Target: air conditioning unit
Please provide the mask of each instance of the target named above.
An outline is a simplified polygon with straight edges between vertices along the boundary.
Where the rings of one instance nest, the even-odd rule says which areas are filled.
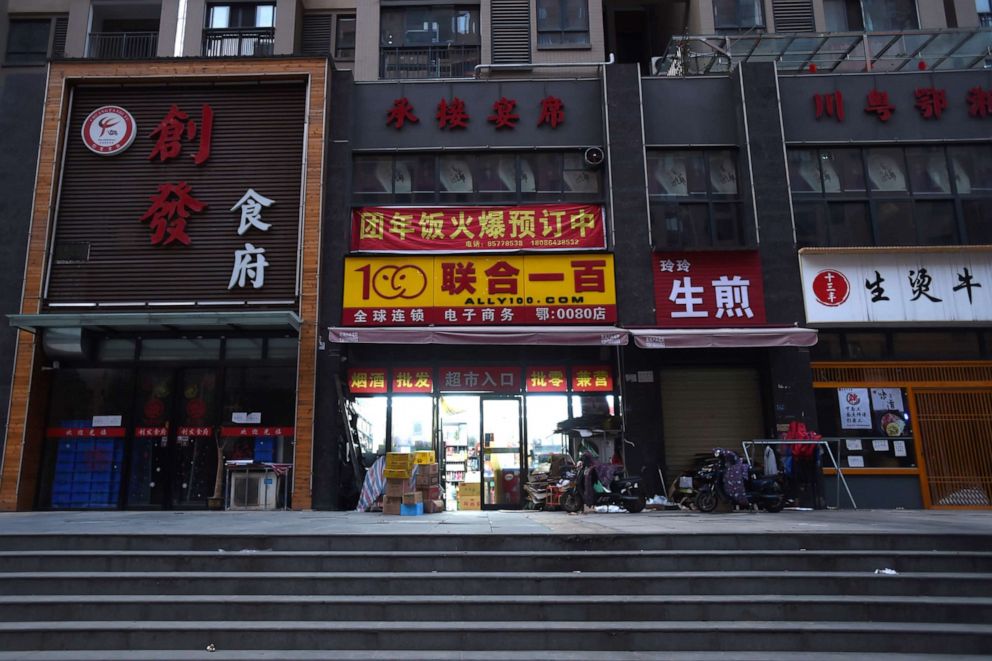
[[[276,506],[277,485],[278,479],[273,472],[232,472],[229,488],[228,508],[234,510],[274,510]]]

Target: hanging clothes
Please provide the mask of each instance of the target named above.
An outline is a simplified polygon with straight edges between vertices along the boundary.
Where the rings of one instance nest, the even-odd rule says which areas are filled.
[[[766,446],[764,452],[763,460],[764,470],[764,476],[773,476],[778,474],[777,456],[775,451],[772,446]]]

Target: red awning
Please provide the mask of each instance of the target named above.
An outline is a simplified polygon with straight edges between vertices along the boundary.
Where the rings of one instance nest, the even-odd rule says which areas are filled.
[[[605,326],[597,327],[546,327],[530,326],[508,327],[461,326],[446,327],[404,327],[400,328],[366,327],[329,327],[329,341],[337,343],[408,344],[523,345],[573,345],[622,346],[628,344],[629,336],[625,329]]]
[[[806,347],[815,345],[817,340],[817,331],[813,329],[790,327],[773,328],[658,329],[630,329],[637,347],[649,349],[722,348],[774,347]]]

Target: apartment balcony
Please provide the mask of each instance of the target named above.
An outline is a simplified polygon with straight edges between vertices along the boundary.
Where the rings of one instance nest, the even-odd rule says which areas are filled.
[[[102,59],[143,59],[156,57],[159,32],[89,32],[86,53],[87,58]]]
[[[249,29],[210,29],[204,30],[203,46],[203,55],[207,57],[237,57],[270,56],[274,53],[274,28],[253,28]]]
[[[380,79],[420,79],[473,77],[474,67],[480,63],[480,54],[481,50],[479,46],[444,45],[424,47],[380,47]]]

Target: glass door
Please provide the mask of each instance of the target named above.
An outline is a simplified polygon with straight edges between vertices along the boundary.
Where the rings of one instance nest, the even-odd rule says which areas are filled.
[[[502,398],[482,397],[482,445],[481,452],[482,484],[482,507],[490,509],[503,508],[519,508],[522,504],[521,462],[522,448],[522,432],[521,399],[517,397]]]
[[[479,492],[481,480],[479,465],[480,399],[479,395],[442,395],[439,400],[439,412],[442,446],[439,460],[444,477],[447,510],[458,510],[479,509],[481,503]]]
[[[134,405],[132,439],[129,450],[128,467],[127,508],[161,508],[166,506],[171,466],[168,441],[172,425],[173,396],[175,385],[175,373],[173,369],[140,370],[137,375],[136,394]]]
[[[217,408],[216,404],[217,388],[217,370],[197,368],[182,370],[178,382],[180,386],[174,399],[176,408],[175,419],[179,421],[175,429],[175,443],[173,447],[173,465],[171,485],[171,506],[180,508],[206,507],[208,498],[214,495],[216,481],[222,479],[222,473],[218,472]]]

